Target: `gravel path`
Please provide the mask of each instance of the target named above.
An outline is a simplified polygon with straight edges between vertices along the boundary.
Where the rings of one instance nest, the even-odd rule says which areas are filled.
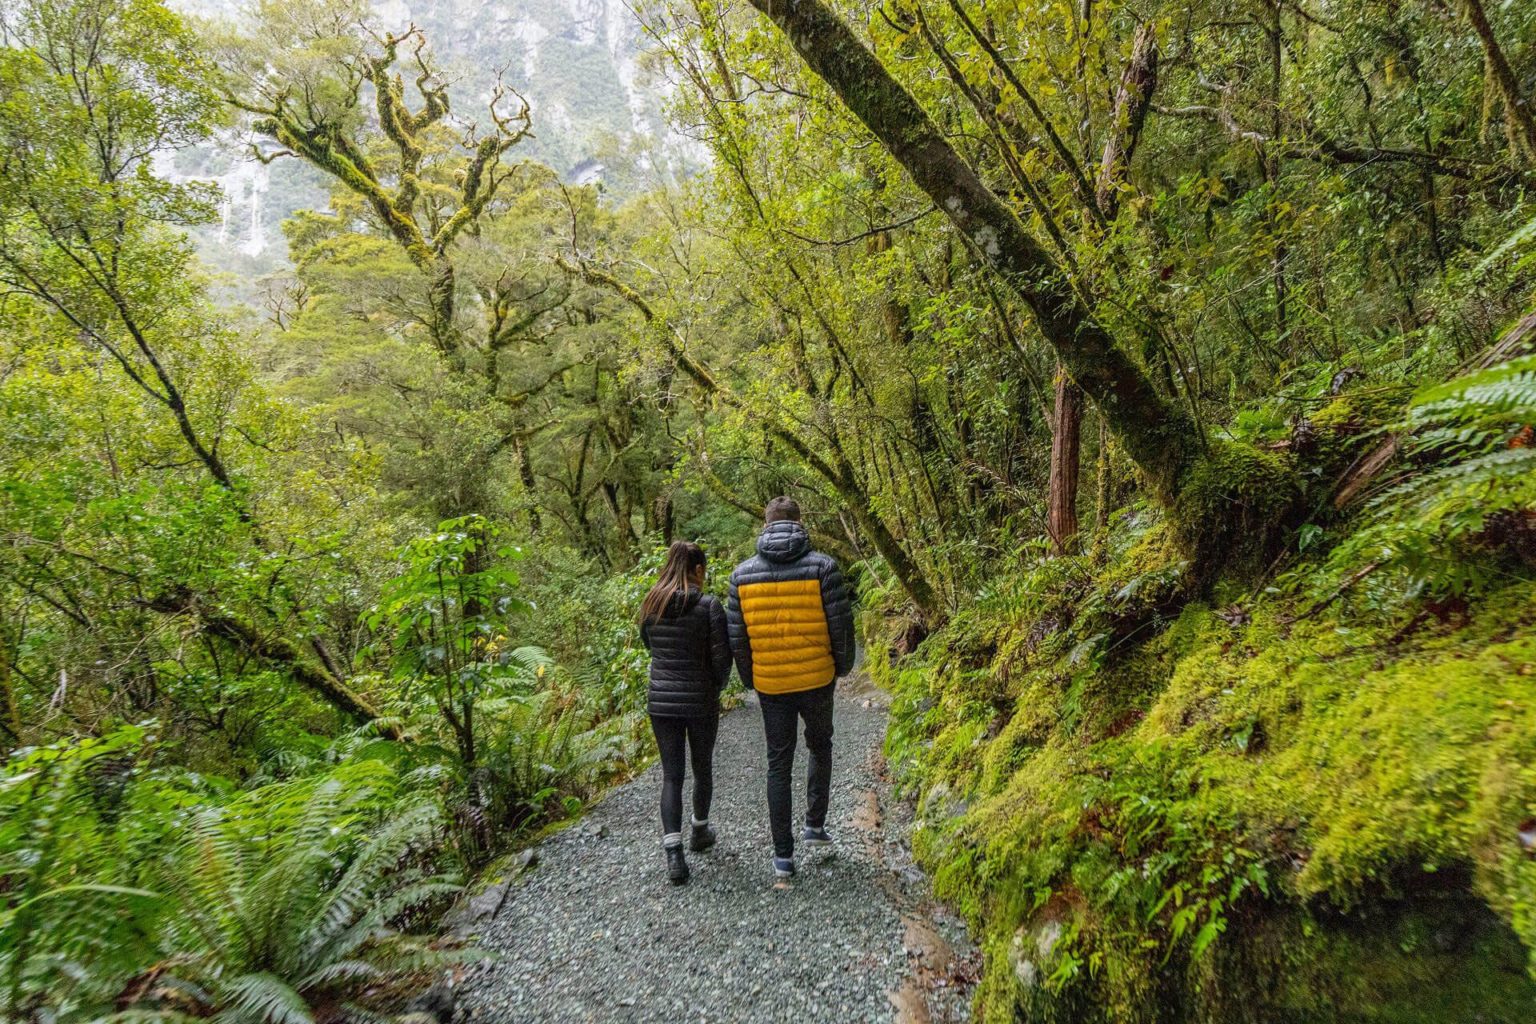
[[[666,881],[659,839],[659,767],[616,789],[575,825],[540,844],[530,866],[511,882],[482,892],[463,910],[458,928],[496,956],[471,970],[458,987],[459,1020],[494,1024],[675,1021],[772,1022],[811,1019],[919,1024],[968,1020],[969,983],[977,963],[961,924],[928,899],[926,881],[905,848],[911,812],[891,795],[879,753],[887,714],[885,695],[857,680],[839,684],[829,827],[838,842],[832,850],[800,854],[798,876],[788,887],[773,883],[764,792],[765,744],[755,697],[722,719],[716,754],[716,795],[711,818],[721,839],[713,851],[689,855],[692,883],[675,888]],[[803,813],[804,746],[797,753],[796,815]]]

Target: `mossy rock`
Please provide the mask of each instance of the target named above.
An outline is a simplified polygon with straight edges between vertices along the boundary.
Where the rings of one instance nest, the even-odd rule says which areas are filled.
[[[1238,1024],[1284,1021],[1311,1024],[1445,1024],[1452,1021],[1509,1024],[1530,1020],[1536,1003],[1536,983],[1527,972],[1525,950],[1512,931],[1481,902],[1455,887],[1405,900],[1376,901],[1344,915],[1283,911],[1235,925],[1213,957],[1189,973],[1187,1019]]]
[[[1536,583],[1520,581],[1470,606],[1465,620],[1405,635],[1389,620],[1357,621],[1342,604],[1303,618],[1284,596],[1262,597],[1235,616],[1195,603],[1121,657],[1074,665],[1065,642],[1013,658],[1003,644],[1013,708],[1001,725],[975,667],[903,668],[909,712],[898,711],[919,788],[932,792],[915,846],[940,892],[966,914],[981,937],[988,964],[977,997],[983,1020],[1169,1022],[1514,1020],[1532,997],[1529,947],[1536,947],[1536,862],[1520,846],[1536,800],[1536,703],[1530,696],[1536,661]],[[1152,572],[1168,552],[1153,530],[1122,552],[1116,569]],[[1051,956],[1017,957],[1050,918],[1063,926]],[[957,627],[986,633],[999,627],[981,614]],[[1102,602],[1111,581],[1102,575],[1084,600]],[[930,649],[965,648],[940,631]],[[1074,633],[1105,612],[1081,611]],[[1205,908],[1218,900],[1220,924]]]

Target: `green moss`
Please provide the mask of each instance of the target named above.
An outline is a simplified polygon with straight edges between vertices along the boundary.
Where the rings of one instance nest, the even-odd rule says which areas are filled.
[[[1400,387],[1374,387],[1347,391],[1334,397],[1310,415],[1307,420],[1315,430],[1335,438],[1357,437],[1401,417],[1408,389]]]
[[[1113,638],[1084,647],[1136,594],[1116,596],[1171,557],[1166,529],[1153,523],[1086,586],[1057,575],[1053,593],[998,599],[934,635],[917,658],[888,674],[898,694],[889,751],[901,777],[921,794],[915,852],[932,871],[937,891],[966,915],[981,938],[987,966],[977,999],[984,1020],[1430,1020],[1437,1006],[1471,1006],[1487,1020],[1499,1020],[1536,989],[1519,966],[1536,946],[1536,863],[1522,849],[1517,829],[1536,813],[1536,583],[1516,582],[1472,607],[1468,624],[1404,637],[1397,623],[1356,624],[1334,609],[1305,618],[1278,596],[1227,619],[1197,604],[1119,648]],[[1446,916],[1450,902],[1469,923],[1448,946],[1423,930]],[[1250,483],[1277,468],[1261,461]]]
[[[1221,573],[1229,577],[1245,575],[1260,569],[1272,558],[1281,532],[1299,494],[1298,477],[1289,458],[1239,442],[1217,441],[1185,472],[1171,518],[1179,548],[1190,553],[1196,583],[1203,587]]]

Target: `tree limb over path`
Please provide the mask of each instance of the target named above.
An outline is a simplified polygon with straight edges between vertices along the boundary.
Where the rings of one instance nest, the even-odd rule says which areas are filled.
[[[1074,380],[1095,403],[1121,445],[1146,476],[1153,491],[1166,501],[1177,492],[1179,478],[1198,450],[1198,434],[1192,421],[1177,407],[1164,399],[1072,290],[1063,271],[1002,200],[983,183],[975,170],[956,152],[918,103],[842,20],[820,0],[751,0],[752,5],[778,25],[800,56],[887,149],[1034,313],[1040,332],[1056,352]]]

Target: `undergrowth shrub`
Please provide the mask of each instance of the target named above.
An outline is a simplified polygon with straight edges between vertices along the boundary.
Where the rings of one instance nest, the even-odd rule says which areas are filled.
[[[0,1017],[24,1020],[46,1006],[64,1019],[86,1019],[108,1001],[142,965],[152,962],[155,952],[152,939],[164,905],[160,895],[142,887],[144,867],[176,832],[174,818],[180,794],[134,783],[146,729],[132,726],[98,739],[58,743],[13,755],[0,777],[0,989]]]

